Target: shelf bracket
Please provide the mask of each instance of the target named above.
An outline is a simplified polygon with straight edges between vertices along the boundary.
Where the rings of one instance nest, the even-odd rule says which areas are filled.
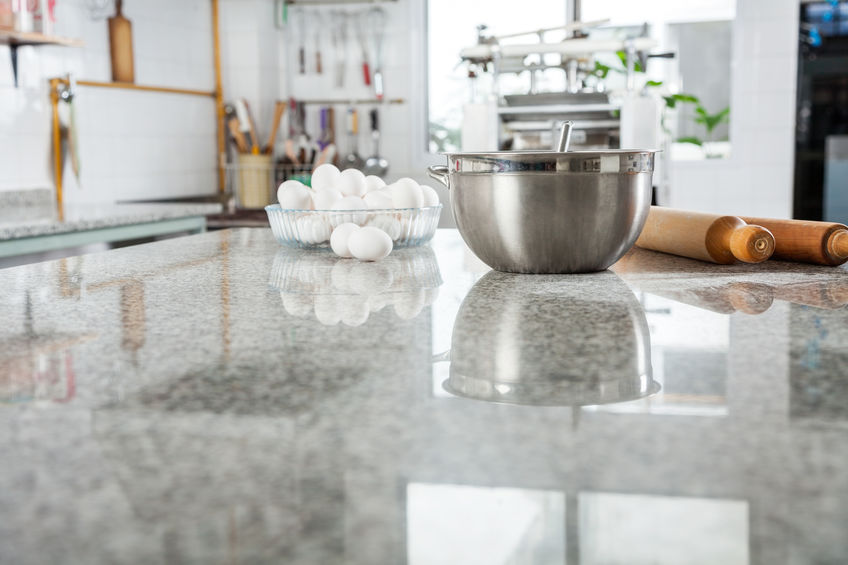
[[[10,52],[12,71],[13,72],[14,86],[16,89],[18,86],[18,49],[19,45],[16,43],[10,43]]]

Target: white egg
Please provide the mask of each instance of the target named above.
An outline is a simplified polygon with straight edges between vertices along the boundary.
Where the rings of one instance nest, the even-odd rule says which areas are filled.
[[[393,209],[393,202],[391,196],[383,191],[375,190],[365,194],[363,200],[370,209]]]
[[[378,176],[374,175],[369,175],[365,177],[366,189],[366,193],[380,189],[387,186],[384,180]]]
[[[329,241],[333,229],[328,218],[322,215],[317,215],[314,219],[313,230],[314,238],[316,243],[325,243]]]
[[[366,213],[357,211],[363,210],[367,210],[367,204],[361,198],[354,196],[347,196],[337,201],[333,206],[331,210],[338,211],[350,211],[350,214],[333,214],[331,218],[331,224],[335,227],[343,223],[354,223],[358,225],[364,224],[368,217]]]
[[[338,324],[341,320],[337,296],[330,294],[319,294],[314,297],[314,310],[316,319],[324,325],[332,326]]]
[[[325,187],[314,191],[313,198],[314,206],[315,210],[331,210],[334,204],[343,197],[342,193],[337,189],[333,187]]]
[[[311,177],[311,185],[314,190],[320,190],[326,188],[332,188],[338,183],[341,173],[340,169],[329,163],[321,165],[314,170]]]
[[[401,222],[391,215],[379,214],[368,220],[368,225],[370,225],[378,228],[384,231],[394,241],[400,238],[401,234]]]
[[[426,207],[435,206],[439,204],[440,200],[437,192],[432,187],[425,185],[420,185],[423,197],[423,206]]]
[[[416,290],[397,294],[394,303],[394,309],[399,318],[408,320],[417,316],[425,306],[425,294],[423,289]],[[317,311],[317,303],[316,305],[316,313]]]
[[[352,168],[342,171],[338,180],[335,186],[346,196],[351,196],[362,197],[366,192],[366,178],[364,174],[357,169]]]
[[[305,244],[313,245],[323,243],[329,240],[330,236],[330,228],[325,218],[318,216],[302,216],[296,220],[296,226],[298,239]]]
[[[357,224],[348,222],[340,224],[334,228],[330,238],[330,244],[332,249],[338,256],[348,258],[352,256],[348,247],[348,242],[349,236],[360,228]]]
[[[293,316],[301,318],[308,316],[312,311],[312,296],[308,294],[292,293],[286,293],[281,291],[282,302],[287,312]]]
[[[367,298],[362,296],[346,296],[339,299],[341,320],[345,325],[355,327],[364,324],[367,320],[370,313]]]
[[[423,194],[421,189],[417,182],[410,178],[405,177],[400,179],[388,187],[390,189],[393,203],[395,208],[401,209],[406,208],[420,208],[423,204]]]
[[[309,210],[313,209],[313,205],[311,192],[308,187],[296,180],[287,180],[280,184],[277,193],[277,198],[280,204],[281,208],[291,210]]]
[[[365,261],[377,261],[389,255],[393,247],[392,239],[381,229],[371,226],[366,226],[356,231],[349,236],[347,243],[351,254],[356,258]]]

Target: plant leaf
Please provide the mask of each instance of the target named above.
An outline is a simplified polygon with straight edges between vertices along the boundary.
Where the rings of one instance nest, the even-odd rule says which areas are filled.
[[[680,93],[678,94],[674,94],[672,95],[677,101],[690,103],[699,104],[699,100],[696,96],[688,94]]]
[[[627,55],[624,50],[620,50],[616,52],[616,54],[621,62],[623,67],[626,73],[627,63]],[[638,58],[634,59],[634,71],[640,73],[645,72]]]
[[[658,87],[663,85],[663,81],[658,81],[650,80],[646,82],[646,87]]]
[[[603,64],[595,60],[595,67],[592,73],[602,79],[607,77],[608,74],[611,69],[608,65]]]
[[[700,139],[696,137],[681,137],[676,140],[677,142],[682,143],[688,143],[693,144],[698,146],[702,146],[704,142]]]

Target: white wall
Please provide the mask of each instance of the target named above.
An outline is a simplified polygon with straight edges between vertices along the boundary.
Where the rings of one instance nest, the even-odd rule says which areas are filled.
[[[672,163],[670,193],[666,202],[671,206],[717,213],[791,218],[793,193],[795,102],[799,11],[799,0],[738,0],[736,18],[733,24],[733,42],[731,84],[731,129],[732,157],[727,160],[710,160]]]
[[[79,86],[75,100],[82,174],[80,187],[67,167],[65,171],[65,193],[67,201],[101,201],[211,193],[217,190],[214,104],[211,98]],[[47,79],[72,71],[78,78],[102,81],[110,80],[107,21],[91,19],[85,0],[61,0],[57,3],[56,34],[85,40],[84,48],[26,47],[19,48],[19,88],[14,88],[8,46],[0,46],[0,191],[53,186],[50,152],[51,111]],[[136,83],[210,90],[213,86],[211,7],[209,0],[127,0],[124,12],[133,24]]]

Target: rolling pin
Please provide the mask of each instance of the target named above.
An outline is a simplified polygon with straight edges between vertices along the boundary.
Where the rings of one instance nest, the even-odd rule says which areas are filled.
[[[810,263],[822,265],[838,266],[848,261],[848,226],[837,223],[815,221],[750,218],[742,218],[747,222],[761,225],[772,232],[775,238],[775,248],[773,257],[777,259]]]
[[[773,253],[776,240],[769,230],[758,225],[750,225],[737,216],[723,216],[652,206],[644,227],[635,244],[639,247],[720,264],[729,264],[739,261],[750,263],[757,263],[767,260]]]

